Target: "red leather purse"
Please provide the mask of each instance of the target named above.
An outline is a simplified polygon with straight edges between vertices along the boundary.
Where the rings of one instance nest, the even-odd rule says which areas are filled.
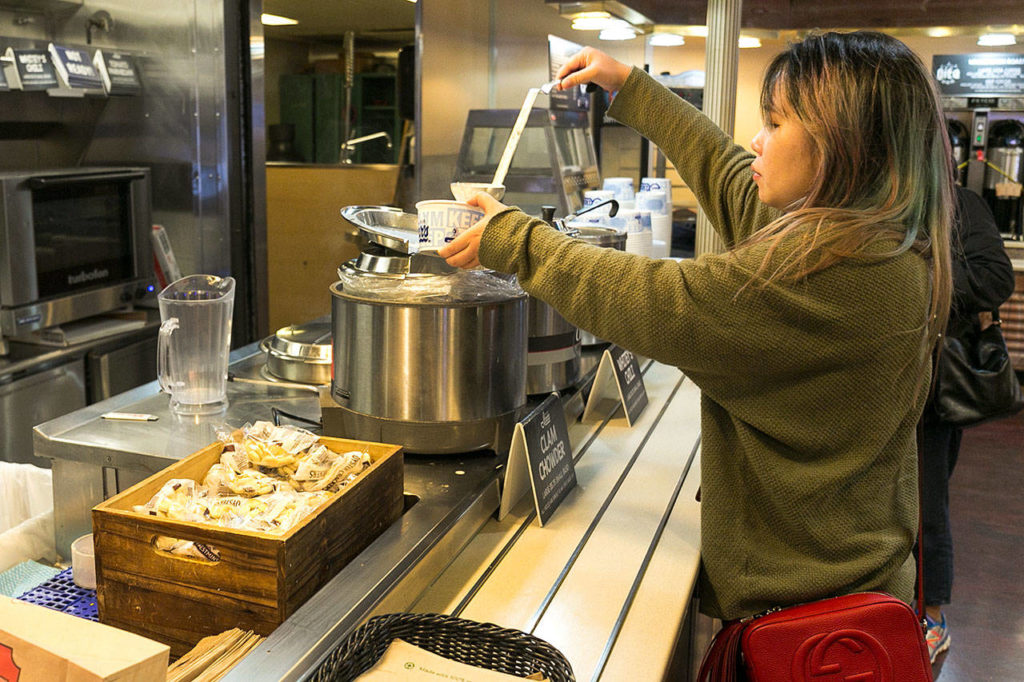
[[[934,682],[924,634],[922,554],[918,552],[917,602],[922,612],[917,613],[905,602],[882,592],[861,592],[773,610],[763,614],[729,622],[714,637],[705,654],[697,680],[705,682]],[[921,481],[921,445],[924,436],[918,424],[918,470]],[[918,536],[923,535],[919,516]]]
[[[850,680],[861,682],[932,682],[931,666],[920,620],[905,602],[883,593],[865,592],[836,597],[782,609],[728,624],[715,637],[702,663],[698,682],[838,682]]]

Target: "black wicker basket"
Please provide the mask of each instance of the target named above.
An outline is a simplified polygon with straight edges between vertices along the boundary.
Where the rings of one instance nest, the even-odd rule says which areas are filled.
[[[545,641],[521,631],[440,614],[397,613],[374,617],[358,628],[325,659],[309,679],[315,682],[349,682],[368,670],[379,660],[393,639],[400,638],[411,644],[452,660],[486,669],[525,677],[539,671],[553,682],[575,682],[572,668],[562,653]]]

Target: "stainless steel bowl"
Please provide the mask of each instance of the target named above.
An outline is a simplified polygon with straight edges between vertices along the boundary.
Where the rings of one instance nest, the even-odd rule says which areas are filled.
[[[330,383],[332,358],[331,326],[328,322],[294,325],[280,329],[275,334],[261,341],[261,348],[266,355],[266,369],[272,376],[287,381],[321,385]]]

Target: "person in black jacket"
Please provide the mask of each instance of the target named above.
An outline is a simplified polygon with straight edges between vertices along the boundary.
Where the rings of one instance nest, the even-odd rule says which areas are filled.
[[[950,603],[953,578],[953,550],[949,516],[948,484],[957,460],[963,430],[938,419],[933,405],[929,402],[922,417],[923,434],[921,500],[923,535],[924,598],[928,630],[926,636],[931,660],[949,648],[951,641],[949,627],[940,607]],[[994,310],[1012,294],[1014,287],[1013,269],[991,210],[981,196],[958,185],[956,218],[952,243],[954,295],[946,334],[958,337],[977,324],[979,313]]]

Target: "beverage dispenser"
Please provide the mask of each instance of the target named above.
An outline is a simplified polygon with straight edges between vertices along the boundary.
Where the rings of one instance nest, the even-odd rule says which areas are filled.
[[[1021,233],[1020,215],[1022,171],[1024,156],[1024,124],[1014,119],[1006,119],[992,123],[989,128],[983,196],[992,208],[997,223],[1003,231],[1019,237]]]

